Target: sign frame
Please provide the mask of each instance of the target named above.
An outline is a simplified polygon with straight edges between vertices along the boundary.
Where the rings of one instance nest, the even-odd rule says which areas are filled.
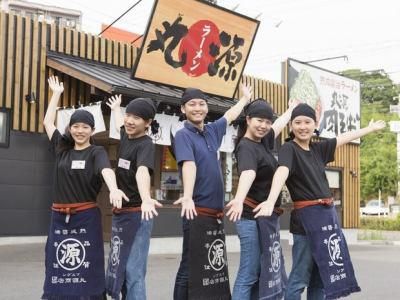
[[[204,0],[192,0],[190,1],[198,2],[203,4],[220,10],[244,19],[255,23],[255,29],[254,34],[251,39],[248,51],[244,58],[243,62],[243,66],[235,79],[237,81],[234,89],[231,93],[222,95],[217,93],[208,92],[205,88],[194,86],[203,90],[203,92],[209,95],[231,99],[233,99],[238,89],[238,87],[250,54],[252,48],[259,28],[260,22],[259,20],[251,18],[247,16],[228,9],[227,8],[216,5]],[[140,62],[145,50],[144,49],[148,42],[151,27],[156,10],[158,5],[161,0],[155,0],[146,28],[141,47],[139,49],[131,70],[131,78],[134,79],[152,83],[157,84],[161,84],[173,88],[177,88],[183,91],[187,86],[180,86],[171,84],[164,82],[160,82],[153,80],[147,78],[137,77]],[[212,80],[212,76],[210,80]]]

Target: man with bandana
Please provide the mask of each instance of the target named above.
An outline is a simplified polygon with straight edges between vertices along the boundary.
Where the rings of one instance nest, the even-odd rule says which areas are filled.
[[[222,222],[224,202],[223,180],[218,150],[221,145],[222,139],[226,132],[226,127],[239,116],[245,105],[249,103],[252,93],[249,86],[242,86],[242,98],[220,118],[211,123],[205,124],[208,111],[207,98],[201,90],[194,88],[187,88],[182,95],[181,104],[181,110],[185,117],[184,127],[176,132],[174,143],[174,150],[176,158],[183,181],[183,196],[174,203],[182,206],[181,214],[183,225],[183,247],[181,263],[176,278],[174,292],[174,299],[230,299],[230,294],[226,262],[226,250],[224,246],[224,231]],[[215,258],[223,248],[224,257]],[[212,264],[218,260],[218,264]]]

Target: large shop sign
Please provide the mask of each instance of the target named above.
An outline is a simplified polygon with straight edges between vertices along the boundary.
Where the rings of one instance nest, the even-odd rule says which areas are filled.
[[[323,69],[301,62],[289,58],[287,65],[288,67],[287,73],[289,94],[289,99],[296,99],[306,103],[313,107],[316,112],[318,129],[320,133],[320,137],[327,138],[332,138],[349,131],[353,131],[360,128],[360,82]],[[359,143],[359,139],[353,142]]]
[[[233,97],[244,68],[260,22],[247,17],[206,2],[197,0],[157,0],[154,5],[141,50],[133,67],[132,77],[138,79],[161,83],[181,88],[196,87],[210,94],[231,98]]]

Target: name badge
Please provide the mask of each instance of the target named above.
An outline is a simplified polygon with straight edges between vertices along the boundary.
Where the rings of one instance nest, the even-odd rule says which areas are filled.
[[[118,162],[118,167],[129,170],[130,168],[130,164],[131,162],[127,160],[120,158]]]
[[[85,169],[85,160],[73,160],[71,165],[71,169]]]

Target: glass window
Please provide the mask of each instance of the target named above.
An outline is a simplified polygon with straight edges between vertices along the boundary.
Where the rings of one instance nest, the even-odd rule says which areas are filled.
[[[0,147],[4,147],[8,148],[9,146],[10,125],[10,110],[5,108],[0,108]]]

